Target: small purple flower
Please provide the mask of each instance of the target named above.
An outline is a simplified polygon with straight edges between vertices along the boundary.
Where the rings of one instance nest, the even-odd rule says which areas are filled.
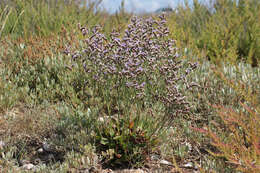
[[[144,71],[145,70],[141,67],[139,67],[136,69],[136,73],[140,73]]]
[[[84,42],[85,46],[82,51],[72,54],[72,59],[78,58],[82,60],[85,71],[92,71],[91,76],[101,87],[109,85],[108,88],[117,88],[121,86],[131,87],[134,91],[135,96],[138,97],[143,98],[148,95],[151,102],[161,101],[168,111],[167,115],[171,117],[177,114],[170,111],[172,110],[180,114],[188,109],[187,103],[184,96],[180,91],[186,87],[178,88],[179,84],[182,84],[189,89],[197,84],[189,82],[186,78],[188,74],[198,66],[195,64],[189,64],[188,68],[183,65],[176,47],[175,40],[170,39],[168,38],[169,30],[166,25],[166,18],[164,14],[160,16],[158,21],[151,18],[146,19],[138,18],[135,16],[131,18],[131,21],[124,33],[123,38],[120,37],[120,33],[114,30],[111,32],[109,37],[107,37],[101,32],[101,28],[98,26],[94,27],[86,33],[86,38]],[[107,79],[115,80],[106,84]],[[80,25],[79,28],[83,30]]]
[[[75,60],[80,57],[80,54],[76,52],[76,54],[75,52],[72,56],[72,59]]]
[[[144,88],[145,84],[145,82],[144,82],[142,83],[141,83],[140,87],[143,88]]]
[[[64,54],[69,55],[71,51],[70,52],[71,47],[70,46],[66,46],[65,51],[64,49]]]

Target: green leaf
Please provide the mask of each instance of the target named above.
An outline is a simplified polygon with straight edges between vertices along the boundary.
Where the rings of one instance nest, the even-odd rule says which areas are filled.
[[[122,138],[122,136],[116,136],[112,139],[117,140],[121,140]]]
[[[104,145],[107,145],[109,143],[107,138],[102,137],[100,143]]]

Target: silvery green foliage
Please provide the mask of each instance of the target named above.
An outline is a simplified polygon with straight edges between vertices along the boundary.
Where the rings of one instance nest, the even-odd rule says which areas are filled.
[[[86,73],[91,74],[92,78],[101,85],[109,87],[108,89],[118,89],[118,87],[125,87],[136,93],[128,99],[143,100],[153,103],[158,101],[164,104],[169,116],[171,117],[177,114],[189,113],[189,106],[185,99],[185,96],[179,91],[183,89],[187,90],[190,89],[197,84],[187,82],[186,77],[191,71],[195,69],[197,65],[189,63],[185,65],[180,59],[180,57],[175,46],[175,41],[168,38],[169,31],[166,25],[166,20],[164,15],[160,15],[157,21],[152,18],[145,19],[134,17],[132,18],[130,23],[124,32],[123,36],[120,36],[120,33],[115,30],[107,37],[101,32],[102,28],[98,26],[88,29],[79,25],[79,29],[86,38],[84,41],[85,45],[82,51],[72,53],[73,60],[78,59],[82,63]]]

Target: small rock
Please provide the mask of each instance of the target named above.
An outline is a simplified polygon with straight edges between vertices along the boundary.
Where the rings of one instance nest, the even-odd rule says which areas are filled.
[[[170,162],[165,160],[161,160],[159,163],[163,165],[168,165],[172,166],[174,165]]]
[[[44,152],[43,148],[40,148],[36,151],[39,153],[43,153]]]
[[[22,166],[23,169],[30,170],[35,169],[35,166],[33,164],[29,163],[30,164],[26,164]]]
[[[182,166],[185,168],[193,168],[193,163],[191,162],[189,162],[185,164]]]
[[[182,166],[183,168],[187,168],[198,169],[198,166],[197,166],[191,162],[189,162],[187,163]]]

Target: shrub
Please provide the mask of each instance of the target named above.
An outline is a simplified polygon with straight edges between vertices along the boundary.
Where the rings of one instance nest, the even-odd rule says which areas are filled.
[[[199,54],[204,55],[213,62],[219,64],[224,61],[230,62],[245,61],[254,67],[258,66],[260,53],[259,52],[259,41],[258,37],[259,33],[259,9],[260,5],[259,1],[251,0],[246,1],[244,0],[235,1],[231,0],[215,0],[208,4],[195,0],[192,7],[188,3],[183,6],[179,6],[176,11],[176,12],[171,15],[170,23],[176,23],[178,26],[171,26],[173,35],[177,36],[176,39],[181,41],[186,45],[187,44],[194,50],[199,49]]]
[[[42,36],[47,36],[53,33],[57,33],[63,25],[68,29],[73,29],[70,24],[74,24],[79,21],[87,21],[88,25],[95,24],[102,21],[104,22],[103,18],[106,16],[106,12],[101,12],[98,6],[100,2],[96,2],[87,0],[84,2],[80,1],[64,0],[60,1],[52,0],[28,0],[24,1],[16,0],[8,0],[6,1],[0,2],[0,10],[4,12],[0,12],[0,23],[4,25],[0,29],[0,35],[3,36],[9,35],[17,37],[28,37],[35,34]]]
[[[214,5],[215,12],[214,12],[212,17],[206,25],[205,32],[203,32],[201,39],[202,46],[206,46],[208,53],[209,58],[213,60],[222,61],[223,58],[228,59],[229,57],[229,61],[233,62],[237,60],[245,60],[254,66],[258,66],[259,50],[259,40],[256,39],[259,34],[259,20],[258,15],[259,7],[260,3],[253,0],[247,1],[242,1],[242,0],[238,2],[234,1],[228,1],[218,0]]]
[[[222,73],[218,72],[218,73],[225,82],[229,83],[230,87],[238,94],[240,95],[240,103],[241,107],[238,109],[232,108],[228,108],[225,106],[214,106],[217,110],[217,114],[221,119],[223,123],[211,122],[211,126],[206,129],[195,129],[210,137],[213,146],[215,147],[213,151],[209,149],[209,153],[216,157],[220,157],[226,159],[236,170],[244,172],[259,172],[260,168],[260,135],[259,96],[259,91],[254,89],[252,86],[248,87],[242,82],[235,82],[225,78]]]
[[[189,113],[189,105],[185,98],[184,91],[189,90],[197,84],[191,82],[187,82],[186,77],[192,70],[196,68],[196,64],[189,63],[185,63],[181,61],[175,45],[175,41],[168,38],[169,33],[164,14],[157,20],[150,18],[146,19],[132,18],[122,37],[120,37],[120,33],[114,30],[108,37],[101,33],[102,28],[98,26],[93,27],[91,30],[79,25],[79,29],[86,38],[83,42],[81,50],[74,52],[66,51],[72,55],[72,59],[76,62],[75,66],[81,66],[86,71],[86,80],[85,85],[93,89],[94,97],[102,99],[96,103],[101,105],[100,113],[107,115],[113,119],[109,123],[97,128],[97,141],[100,145],[99,149],[105,152],[113,150],[115,158],[111,159],[114,164],[115,162],[131,164],[144,159],[154,146],[164,128],[170,126],[176,117]],[[144,110],[152,110],[148,112]]]
[[[27,103],[29,100],[37,104],[45,102],[57,103],[62,101],[69,100],[73,103],[75,96],[76,98],[74,87],[72,83],[76,80],[77,76],[73,76],[73,71],[68,73],[69,69],[66,67],[67,63],[64,59],[60,57],[55,58],[51,58],[47,57],[43,59],[40,59],[32,61],[34,63],[33,65],[28,61],[24,59],[14,58],[9,61],[15,61],[16,66],[10,68],[10,70],[6,70],[6,72],[9,76],[9,82],[13,85],[19,90],[23,90],[27,100],[23,100]]]

